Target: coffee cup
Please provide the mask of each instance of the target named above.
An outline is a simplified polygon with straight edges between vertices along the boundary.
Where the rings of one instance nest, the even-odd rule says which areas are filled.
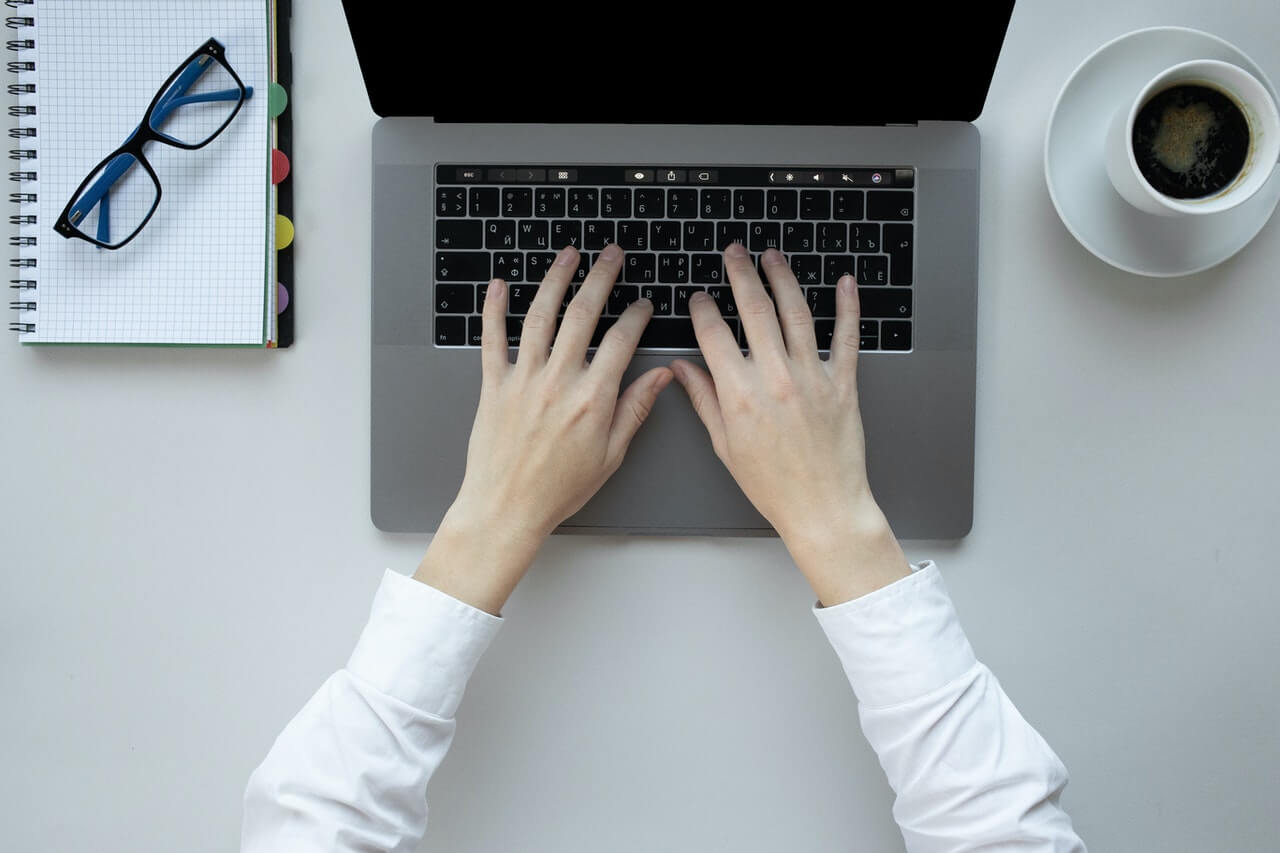
[[[1126,101],[1110,123],[1104,146],[1106,172],[1118,193],[1134,206],[1152,214],[1170,216],[1205,215],[1225,211],[1249,199],[1267,182],[1280,157],[1280,113],[1267,87],[1251,74],[1230,63],[1213,60],[1195,60],[1174,65],[1152,78],[1131,101]]]

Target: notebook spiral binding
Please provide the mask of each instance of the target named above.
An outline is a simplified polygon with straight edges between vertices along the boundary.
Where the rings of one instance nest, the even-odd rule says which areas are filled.
[[[34,333],[36,329],[38,302],[38,288],[35,273],[38,263],[38,236],[36,232],[37,217],[34,212],[25,212],[9,215],[10,225],[16,227],[16,234],[10,236],[9,244],[20,252],[9,261],[13,273],[24,277],[10,279],[9,285],[14,297],[8,307],[17,313],[16,320],[9,325],[9,330],[24,334]],[[26,102],[36,91],[36,83],[31,77],[36,69],[36,62],[21,57],[22,52],[35,50],[35,40],[14,32],[15,37],[7,39],[7,49],[20,57],[7,63],[8,71],[17,76],[17,81],[8,85],[8,93],[17,99],[17,104],[9,107],[8,113],[16,122],[9,130],[9,137],[16,140],[33,139],[37,134],[35,126],[36,105]],[[37,198],[38,173],[33,167],[37,154],[32,142],[29,146],[9,149],[9,159],[22,162],[7,176],[23,190],[10,193],[10,201],[19,207],[36,204]],[[5,5],[21,14],[6,16],[5,25],[11,32],[34,27],[35,19],[31,15],[32,0],[5,0]]]

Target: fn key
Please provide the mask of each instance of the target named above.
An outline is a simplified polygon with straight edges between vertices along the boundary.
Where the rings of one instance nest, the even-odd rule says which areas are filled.
[[[439,346],[465,346],[467,342],[467,316],[453,316],[437,315],[435,322],[435,343]]]

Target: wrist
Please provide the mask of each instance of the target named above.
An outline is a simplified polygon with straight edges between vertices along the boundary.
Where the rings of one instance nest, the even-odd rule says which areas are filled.
[[[794,560],[814,590],[822,606],[829,607],[861,597],[909,575],[912,570],[886,518],[874,501],[858,502],[842,512],[821,519],[821,523],[779,532]]]
[[[546,535],[540,531],[514,523],[496,514],[478,510],[460,498],[449,508],[413,578],[481,610],[497,615],[535,557]]]

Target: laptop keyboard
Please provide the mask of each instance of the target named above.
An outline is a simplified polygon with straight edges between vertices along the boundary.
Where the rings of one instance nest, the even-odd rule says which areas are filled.
[[[829,350],[834,327],[836,282],[847,272],[857,277],[861,307],[861,351],[909,351],[912,347],[915,170],[910,168],[692,167],[437,165],[435,201],[434,344],[441,347],[479,347],[484,293],[491,278],[503,278],[509,287],[507,334],[509,346],[518,346],[523,318],[558,250],[571,244],[581,252],[581,263],[561,306],[561,314],[606,244],[617,243],[624,251],[624,261],[590,345],[596,346],[628,304],[643,296],[654,304],[654,314],[639,344],[644,349],[697,349],[687,303],[693,291],[706,289],[745,349],[746,343],[720,252],[733,240],[746,246],[767,288],[768,279],[760,265],[764,250],[775,247],[787,257],[813,314],[819,349]]]

